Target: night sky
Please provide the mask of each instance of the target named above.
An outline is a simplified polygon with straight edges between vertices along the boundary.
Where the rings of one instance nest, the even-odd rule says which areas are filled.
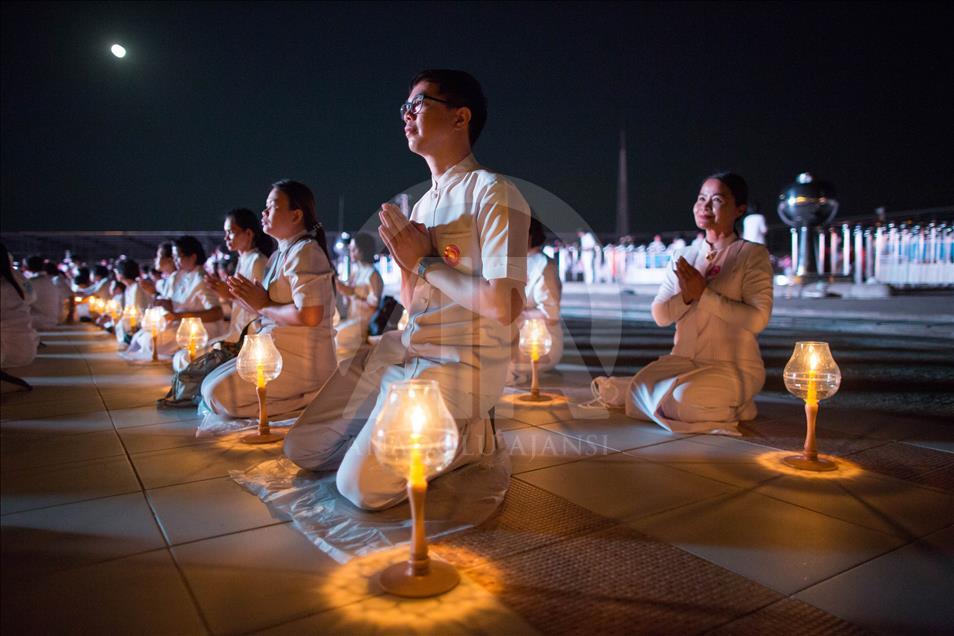
[[[483,165],[534,183],[561,197],[599,232],[614,229],[618,132],[622,122],[628,132],[631,226],[636,231],[691,228],[690,208],[702,176],[726,168],[743,174],[773,223],[776,195],[804,169],[835,183],[845,214],[954,204],[952,137],[954,51],[949,22],[938,5],[722,4],[275,4],[71,3],[2,4],[2,229],[126,229],[189,230],[220,228],[223,211],[241,205],[260,211],[271,182],[286,176],[308,183],[317,194],[320,217],[331,230],[337,226],[338,195],[344,196],[347,227],[360,226],[384,199],[429,177],[424,161],[407,150],[398,111],[412,74],[424,67],[467,69],[480,80],[491,104],[488,124],[474,151]],[[108,52],[115,41],[130,52],[122,61]]]

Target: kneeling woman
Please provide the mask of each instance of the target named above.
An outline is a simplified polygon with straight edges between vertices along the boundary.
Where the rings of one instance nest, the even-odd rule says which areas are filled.
[[[232,276],[228,282],[230,294],[261,320],[260,333],[270,333],[283,358],[282,374],[268,385],[268,415],[282,416],[291,414],[307,405],[336,368],[336,361],[332,323],[334,303],[333,272],[328,256],[324,232],[316,220],[314,194],[304,185],[289,179],[274,183],[261,218],[264,232],[278,240],[278,249],[269,260],[262,284],[241,275]],[[212,371],[203,381],[201,390],[204,402],[214,414],[238,418],[254,417],[258,411],[256,388],[238,375],[234,358]]]
[[[705,234],[705,243],[687,249],[669,272],[652,304],[652,314],[659,327],[676,323],[675,343],[671,353],[644,367],[632,380],[626,406],[627,415],[648,419],[673,432],[716,433],[738,435],[738,421],[755,418],[756,408],[753,400],[764,384],[765,372],[756,336],[768,325],[773,305],[772,270],[764,245],[741,240],[733,228],[745,211],[749,189],[743,178],[733,173],[719,173],[705,179],[693,209],[695,223]]]
[[[196,238],[191,236],[183,236],[173,241],[172,254],[176,268],[175,273],[168,277],[163,287],[166,297],[159,296],[152,304],[166,309],[167,328],[158,334],[158,355],[165,360],[171,358],[178,348],[176,333],[182,318],[195,317],[200,318],[211,339],[222,335],[226,328],[221,307],[216,295],[205,283],[203,265],[206,259],[204,248]],[[152,356],[152,339],[148,330],[141,330],[133,336],[128,350],[120,355],[131,360],[150,360]]]

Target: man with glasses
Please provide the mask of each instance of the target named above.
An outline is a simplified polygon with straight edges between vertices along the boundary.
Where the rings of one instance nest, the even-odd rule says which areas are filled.
[[[365,509],[383,509],[404,500],[407,483],[378,463],[370,446],[371,429],[391,382],[418,378],[438,381],[445,403],[459,425],[460,445],[455,460],[445,472],[477,462],[491,463],[495,456],[494,436],[488,414],[503,392],[514,333],[510,326],[523,309],[530,210],[527,203],[512,182],[478,165],[471,151],[488,117],[486,101],[479,83],[467,72],[452,70],[427,70],[417,74],[411,82],[409,97],[400,110],[409,149],[424,158],[431,172],[432,186],[416,204],[408,220],[393,203],[380,206],[380,235],[402,272],[401,298],[410,316],[404,332],[387,332],[375,348],[343,363],[291,429],[285,441],[285,454],[303,469],[326,470],[338,467],[337,489],[354,504]]]

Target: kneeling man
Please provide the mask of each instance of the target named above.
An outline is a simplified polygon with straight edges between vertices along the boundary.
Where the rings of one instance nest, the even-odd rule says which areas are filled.
[[[461,433],[457,456],[445,473],[494,453],[494,439],[488,413],[503,393],[514,332],[511,324],[524,308],[524,287],[526,283],[529,206],[515,186],[505,178],[478,165],[471,151],[487,119],[486,99],[478,82],[468,73],[452,70],[427,70],[412,79],[408,101],[400,108],[409,149],[426,159],[433,184],[406,219],[394,204],[382,204],[380,236],[402,271],[401,298],[410,315],[406,330],[387,333],[375,348],[344,361],[289,432],[283,450],[299,466],[312,470],[338,469],[337,486],[342,495],[363,509],[383,509],[403,501],[407,482],[378,463],[370,444],[372,427],[391,383],[415,378],[436,380]]]

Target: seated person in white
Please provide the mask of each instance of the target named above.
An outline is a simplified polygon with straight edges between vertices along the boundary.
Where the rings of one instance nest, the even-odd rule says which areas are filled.
[[[37,297],[35,302],[31,304],[31,315],[34,328],[38,330],[50,329],[58,324],[62,310],[63,300],[60,291],[46,272],[44,258],[33,254],[25,259],[26,276],[29,280]]]
[[[463,71],[434,70],[420,72],[412,81],[408,100],[401,109],[409,149],[425,159],[431,171],[432,186],[415,205],[409,221],[394,204],[382,204],[380,236],[401,270],[401,299],[410,316],[406,330],[386,332],[377,345],[342,363],[285,437],[285,455],[306,470],[337,470],[336,484],[340,493],[358,508],[373,510],[394,506],[406,498],[406,480],[379,463],[370,446],[373,424],[392,383],[417,378],[437,381],[445,404],[457,423],[460,439],[456,457],[443,473],[494,457],[495,447],[489,412],[503,394],[512,339],[511,325],[524,306],[529,206],[514,185],[505,178],[480,166],[470,151],[486,120],[486,101],[478,81]]]
[[[378,307],[383,288],[383,280],[373,264],[373,257],[376,252],[374,238],[364,232],[354,235],[349,245],[349,251],[351,259],[351,272],[347,282],[338,282],[337,289],[344,297],[347,310],[346,317],[336,325],[336,352],[339,360],[344,360],[355,355],[367,341],[370,320]]]
[[[170,287],[173,276],[176,272],[176,266],[172,251],[174,244],[170,241],[159,244],[152,266],[140,279],[140,284],[146,293],[153,297],[157,296],[164,297],[169,297],[171,293]]]
[[[173,242],[172,253],[177,269],[162,287],[168,295],[155,298],[152,304],[165,309],[167,326],[157,337],[159,359],[170,359],[179,347],[176,341],[176,334],[181,318],[190,317],[199,317],[210,338],[218,337],[226,330],[217,296],[205,283],[203,265],[205,261],[205,252],[200,242],[192,236],[181,236]],[[125,359],[136,361],[147,361],[152,359],[152,338],[148,330],[141,330],[133,336],[128,349],[121,354]]]
[[[694,218],[698,227],[705,232],[705,241],[700,248],[690,247],[669,271],[652,305],[652,315],[659,326],[677,323],[673,351],[640,370],[632,380],[626,406],[627,415],[641,419],[648,419],[673,432],[738,434],[737,422],[754,418],[757,414],[754,399],[764,384],[765,372],[756,336],[768,325],[773,305],[772,271],[766,247],[739,239],[733,227],[745,210],[749,190],[743,178],[733,173],[720,173],[704,180],[694,207]]]
[[[132,260],[125,259],[118,261],[114,268],[114,272],[118,281],[125,286],[122,298],[122,306],[124,311],[131,307],[135,307],[138,315],[137,328],[144,312],[150,306],[152,298],[139,282],[140,270],[138,263]],[[115,322],[115,335],[119,343],[125,346],[129,328],[124,320],[121,318]]]
[[[57,289],[60,295],[60,313],[58,319],[59,324],[65,323],[69,319],[71,312],[73,294],[69,278],[65,272],[60,270],[56,263],[48,260],[44,265],[45,270]]]
[[[9,254],[4,244],[0,243],[0,369],[14,368],[29,365],[35,358],[39,339],[32,323],[30,304],[31,296],[25,288],[25,280],[12,268]]]
[[[545,320],[553,343],[549,352],[538,360],[538,372],[548,371],[557,365],[562,357],[564,341],[560,312],[562,286],[555,261],[541,251],[545,240],[545,231],[539,220],[534,217],[530,222],[527,263],[526,305],[516,323],[516,331],[528,319],[540,319]],[[508,385],[517,384],[528,381],[531,373],[531,359],[515,345],[508,375]]]
[[[274,241],[263,232],[258,216],[250,210],[243,208],[236,208],[226,214],[224,225],[225,243],[228,250],[238,254],[237,265],[235,274],[260,283],[263,281],[269,255],[274,251]],[[226,282],[215,276],[206,273],[205,280],[208,287],[215,291],[222,306],[230,304],[232,308],[227,332],[215,338],[210,337],[205,350],[198,353],[201,355],[220,340],[237,343],[244,327],[257,318],[257,314],[240,303],[234,303]],[[173,357],[173,369],[178,372],[184,369],[188,364],[188,351],[180,349]]]
[[[258,333],[269,333],[282,357],[283,365],[281,374],[267,385],[267,413],[278,418],[289,417],[306,406],[336,368],[332,322],[334,303],[333,272],[328,255],[324,231],[317,221],[315,199],[310,189],[302,183],[286,179],[276,182],[269,193],[262,216],[263,231],[278,241],[278,250],[270,257],[262,283],[238,274],[228,280],[229,293],[259,320],[261,327]],[[238,375],[235,358],[212,370],[203,380],[201,392],[205,405],[216,415],[237,418],[254,417],[258,412],[256,387]]]

